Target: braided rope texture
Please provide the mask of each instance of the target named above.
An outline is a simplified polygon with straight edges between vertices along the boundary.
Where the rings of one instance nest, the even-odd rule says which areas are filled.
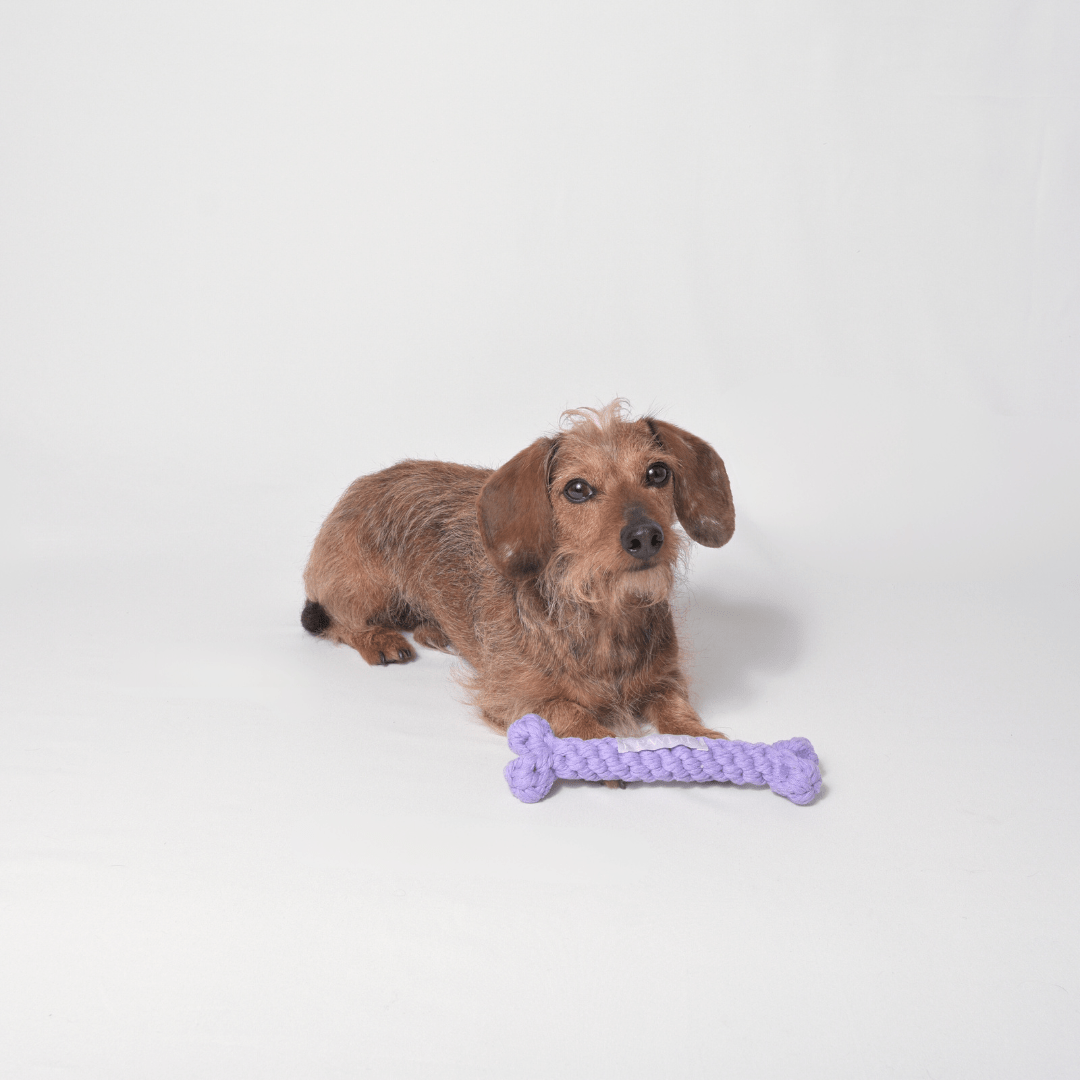
[[[508,730],[509,747],[518,755],[503,771],[512,792],[521,802],[536,803],[547,795],[556,779],[701,782],[719,781],[768,787],[800,806],[812,802],[821,788],[819,760],[809,740],[800,737],[769,744],[707,738],[707,750],[680,746],[619,753],[616,737],[590,740],[555,737],[545,719],[530,713],[514,722]]]

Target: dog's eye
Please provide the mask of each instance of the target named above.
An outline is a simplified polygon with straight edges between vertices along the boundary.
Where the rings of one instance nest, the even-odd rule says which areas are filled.
[[[587,482],[580,478],[576,478],[568,482],[564,488],[563,492],[566,498],[575,503],[581,503],[586,501],[594,496],[595,492]]]
[[[653,486],[657,487],[662,486],[667,482],[670,472],[667,466],[660,462],[656,462],[649,466],[646,472],[645,481],[648,486]]]

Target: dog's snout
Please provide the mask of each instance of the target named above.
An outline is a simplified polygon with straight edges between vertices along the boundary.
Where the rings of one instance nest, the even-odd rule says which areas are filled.
[[[620,539],[623,549],[637,559],[646,560],[659,551],[664,543],[664,533],[660,525],[651,519],[646,518],[630,522],[621,530]]]

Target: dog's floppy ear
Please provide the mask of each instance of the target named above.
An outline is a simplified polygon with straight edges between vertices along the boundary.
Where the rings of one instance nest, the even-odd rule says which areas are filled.
[[[536,576],[542,571],[554,549],[554,519],[548,492],[549,467],[556,444],[556,439],[542,438],[533,443],[492,474],[485,483],[478,497],[477,509],[481,538],[488,557],[504,577],[521,580]]]
[[[672,466],[675,510],[680,523],[693,540],[706,546],[720,547],[730,539],[734,530],[734,510],[727,473],[723,461],[712,447],[703,440],[671,424],[650,418],[645,420],[654,440]]]

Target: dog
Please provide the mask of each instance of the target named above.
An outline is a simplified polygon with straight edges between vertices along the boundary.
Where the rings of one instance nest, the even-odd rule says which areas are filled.
[[[496,471],[443,462],[407,460],[353,482],[317,534],[304,577],[306,601],[300,620],[308,632],[355,648],[370,665],[412,662],[417,654],[401,631],[411,631],[414,644],[459,654],[472,668],[466,680],[481,718],[499,732],[525,713],[541,714],[557,736],[589,739],[645,732],[724,738],[705,726],[689,702],[669,603],[686,540],[674,529],[676,519],[691,539],[710,548],[726,544],[734,531],[734,511],[726,469],[716,450],[697,436],[656,418],[628,419],[626,403],[619,399],[604,408],[564,412],[559,434],[538,439]]]

